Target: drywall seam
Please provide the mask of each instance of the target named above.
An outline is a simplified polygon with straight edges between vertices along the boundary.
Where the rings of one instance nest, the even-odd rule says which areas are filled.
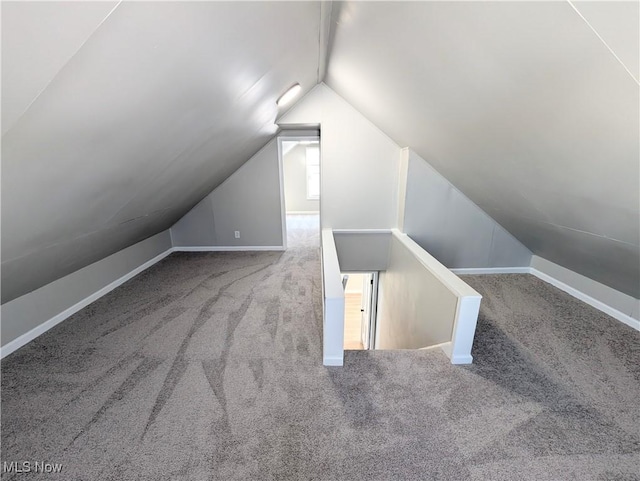
[[[637,247],[637,244],[612,237],[602,234],[595,233],[563,225],[564,224],[554,224],[556,223],[536,219],[532,217],[525,215],[520,215],[519,218],[542,224],[548,225],[554,227],[561,229],[565,229],[574,232],[591,236],[598,238],[603,239],[614,242],[633,247]],[[528,202],[532,202],[528,198],[524,197]]]
[[[591,24],[582,14],[574,4],[571,0],[566,0],[572,8],[588,26],[603,44],[620,64],[627,72],[638,85],[640,85],[640,82],[626,65],[604,39]]]
[[[516,267],[514,268],[483,268],[461,269],[451,269],[451,271],[458,275],[504,274],[516,273],[521,274],[531,274],[593,307],[640,332],[640,321],[621,311],[583,292],[578,289],[547,274],[533,267]]]
[[[113,290],[166,257],[174,251],[172,247],[139,266],[128,273],[112,282],[68,308],[46,321],[8,343],[0,348],[0,360],[52,328],[90,304]]]
[[[135,217],[135,218],[120,222],[116,224],[111,224],[104,227],[80,234],[70,238],[68,241],[60,241],[51,243],[39,249],[35,248],[20,256],[8,259],[3,259],[3,262],[6,262],[20,260],[33,255],[43,250],[44,250],[60,246],[66,242],[71,242],[85,238],[101,232],[105,232],[114,228],[133,221],[158,214],[170,210],[169,208],[154,211],[148,214]],[[129,245],[119,250],[123,250],[132,245]],[[155,234],[156,235],[164,231],[160,231]],[[52,282],[58,279],[54,279]],[[108,220],[107,224],[109,224]]]
[[[36,95],[22,112],[7,129],[4,134],[8,133],[29,110],[46,89],[47,90],[60,73],[78,53],[93,36],[120,5],[123,0],[119,0],[115,6],[111,9],[103,19],[88,36],[69,58],[64,63],[60,68],[46,84]]]

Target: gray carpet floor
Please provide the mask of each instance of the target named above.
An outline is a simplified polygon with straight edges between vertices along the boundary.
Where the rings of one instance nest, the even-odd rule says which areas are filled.
[[[475,365],[453,367],[438,351],[347,351],[344,368],[326,368],[321,365],[321,312],[318,237],[304,228],[290,227],[290,247],[286,252],[238,253],[175,253],[2,361],[2,461],[46,461],[64,464],[62,475],[3,475],[2,479],[143,480],[640,480],[640,334],[529,275],[476,276],[464,278],[484,296],[474,348]]]

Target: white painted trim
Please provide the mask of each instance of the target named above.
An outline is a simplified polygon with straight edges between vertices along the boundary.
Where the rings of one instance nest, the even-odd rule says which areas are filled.
[[[195,246],[193,247],[172,247],[137,267],[126,274],[105,286],[68,308],[1,347],[0,348],[0,359],[10,354],[28,343],[87,306],[126,282],[163,259],[174,252],[197,252],[220,251],[281,251],[285,250],[283,246],[229,246],[225,247],[213,246]]]
[[[323,365],[326,366],[343,366],[344,362],[342,358],[336,357],[324,357],[323,360]]]
[[[278,136],[276,146],[277,146],[277,150],[279,177],[280,208],[281,212],[281,230],[283,250],[286,250],[287,240],[286,209],[285,198],[284,175],[284,158],[282,146],[282,136]]]
[[[626,314],[610,306],[559,280],[549,275],[534,268],[530,268],[530,274],[531,274],[565,292],[599,310],[636,330],[640,332],[640,320],[637,320]]]
[[[283,141],[317,141],[320,149],[320,134],[319,130],[315,135],[308,132],[302,132],[290,131],[288,136],[286,130],[278,132],[277,141],[277,148],[279,175],[282,233],[283,245],[281,249],[275,250],[286,250],[287,246],[287,236],[286,215],[291,214],[315,214],[319,215],[319,212],[306,212],[296,211],[286,212],[286,206],[284,176],[284,158],[282,144]]]
[[[173,252],[174,248],[170,248],[134,269],[128,273],[112,282],[58,314],[8,343],[0,348],[0,358],[3,358],[25,345],[90,304],[113,290],[166,257]]]
[[[483,298],[480,294],[472,288],[445,266],[442,264],[406,234],[396,229],[392,229],[393,236],[405,246],[414,257],[453,293],[458,297],[467,296],[477,297],[479,299]]]
[[[333,229],[333,234],[391,234],[392,230],[390,229]]]
[[[344,317],[345,301],[337,252],[333,235],[331,229],[321,229],[321,261],[323,305],[323,365],[340,366],[344,364]]]
[[[286,130],[281,130],[277,136],[283,141],[292,142],[312,141],[310,142],[320,141],[320,133],[319,129],[316,129],[318,133],[312,133],[308,130],[302,132],[298,129],[287,128]]]
[[[452,357],[452,346],[451,342],[447,342],[437,345],[444,353],[451,361]]]
[[[499,268],[480,268],[458,269],[449,269],[454,273],[458,275],[506,274],[515,273],[531,274],[565,292],[608,315],[640,332],[640,321],[605,303],[535,268],[531,267],[501,267]]]
[[[466,354],[455,354],[453,351],[453,342],[446,342],[432,347],[439,347],[450,360],[451,364],[458,365],[472,364],[473,358],[470,353]],[[475,334],[475,322],[474,324],[474,336]]]
[[[450,352],[449,356],[452,364],[471,364],[473,359],[471,354],[481,303],[481,296],[462,296],[458,297],[450,351],[445,349],[445,353]]]
[[[441,283],[456,299],[456,306],[451,319],[452,326],[451,331],[450,343],[446,342],[441,346],[442,351],[450,358],[452,364],[468,364],[472,362],[471,350],[475,334],[480,305],[482,296],[427,252],[408,236],[397,229],[392,229],[392,235],[429,273],[436,281]]]
[[[468,355],[455,355],[450,358],[451,364],[456,365],[461,365],[472,364],[473,358],[470,354]]]
[[[396,227],[400,232],[404,232],[404,224],[406,205],[406,195],[408,179],[409,153],[409,147],[403,147],[400,152],[398,168],[398,184],[397,188],[398,192],[398,199],[397,212]]]
[[[458,275],[469,275],[492,274],[501,274],[520,273],[518,274],[526,273],[530,273],[530,267],[497,267],[495,268],[458,268],[450,269],[452,272]]]
[[[319,215],[319,211],[287,211],[286,214],[289,215]]]
[[[221,252],[236,251],[240,252],[261,251],[283,251],[287,248],[283,246],[178,246],[173,248],[173,252]]]
[[[284,251],[286,246],[177,246],[168,249],[155,257],[147,261],[123,276],[112,282],[68,308],[24,334],[6,344],[0,348],[0,358],[5,357],[52,328],[90,304],[108,293],[166,257],[173,252],[217,252],[234,251],[238,252],[257,251]],[[324,356],[323,363],[327,365],[338,366],[343,364],[343,358],[339,356]],[[340,317],[344,310],[344,297],[341,298],[343,304],[329,307],[333,316]],[[339,339],[340,348],[344,340]],[[335,244],[332,249],[335,251]]]

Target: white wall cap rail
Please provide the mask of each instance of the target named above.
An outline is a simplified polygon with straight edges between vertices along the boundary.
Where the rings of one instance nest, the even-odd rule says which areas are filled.
[[[481,299],[482,296],[476,291],[421,247],[406,234],[401,232],[397,229],[391,229],[392,234],[401,241],[422,264],[428,269],[447,287],[458,296],[471,297],[476,297]]]
[[[322,280],[323,294],[323,365],[328,366],[342,366],[344,362],[344,290],[342,285],[341,274],[333,233],[331,229],[323,229],[321,237]]]
[[[421,247],[406,234],[401,232],[397,229],[392,229],[392,233],[415,257],[421,264],[457,298],[450,343],[445,343],[442,347],[443,352],[450,358],[452,364],[471,364],[473,359],[471,353],[482,296]]]

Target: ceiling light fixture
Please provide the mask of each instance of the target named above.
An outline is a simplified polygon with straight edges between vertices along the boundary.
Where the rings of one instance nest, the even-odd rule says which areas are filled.
[[[291,87],[281,96],[280,96],[276,102],[278,106],[282,106],[290,102],[293,98],[297,96],[301,90],[301,86],[298,82]]]

